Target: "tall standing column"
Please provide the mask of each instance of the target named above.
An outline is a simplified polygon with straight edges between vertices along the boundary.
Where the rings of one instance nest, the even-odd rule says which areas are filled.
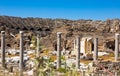
[[[1,57],[2,61],[1,59],[2,63],[2,67],[6,68],[5,67],[5,32],[3,31],[1,31]]]
[[[115,35],[115,61],[117,61],[119,56],[119,34],[117,32]]]
[[[57,35],[57,69],[61,67],[61,32],[58,32]]]
[[[82,74],[82,76],[85,76],[85,71],[83,69]]]
[[[74,51],[76,51],[76,40],[74,40]]]
[[[88,53],[92,54],[92,43],[90,42],[89,48],[90,46],[89,50],[90,49],[89,51],[91,52]]]
[[[24,50],[23,37],[23,33],[25,32],[21,31],[20,32],[20,64],[19,62],[20,75],[21,76],[23,75],[23,71],[24,61],[23,63],[24,59],[23,61],[24,56],[23,53],[24,55]]]
[[[76,49],[77,53],[76,54],[76,69],[79,69],[80,67],[80,37],[78,35],[76,42],[76,47],[77,45]]]
[[[118,71],[117,73],[116,71],[114,76],[118,76]]]
[[[37,52],[36,56],[39,57],[40,51],[40,34],[37,34]]]
[[[94,38],[94,57],[93,55],[94,61],[97,61],[98,57],[98,38]]]

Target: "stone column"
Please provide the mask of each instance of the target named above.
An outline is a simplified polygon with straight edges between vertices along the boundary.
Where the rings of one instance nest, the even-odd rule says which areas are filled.
[[[84,55],[86,55],[87,49],[87,37],[85,40],[85,44],[84,48],[85,50],[84,51]]]
[[[115,35],[115,61],[117,61],[119,56],[119,34],[117,32]]]
[[[83,69],[82,74],[82,76],[85,76],[85,71]]]
[[[76,54],[76,69],[79,69],[80,67],[80,37],[78,35],[76,42],[76,47],[77,45],[76,49],[77,53]]]
[[[118,76],[118,73],[116,71],[114,76]]]
[[[76,40],[74,40],[74,51],[76,51]]]
[[[89,51],[91,52],[88,53],[92,54],[92,43],[90,42],[89,48],[90,46],[89,50],[90,49]]]
[[[103,50],[106,51],[106,43],[104,41],[103,46]]]
[[[63,55],[67,54],[66,53],[66,52],[67,40],[68,39],[64,38],[63,44],[63,48],[62,52],[63,50]]]
[[[97,61],[98,57],[98,38],[94,38],[94,56],[93,54],[94,61]]]
[[[1,31],[1,55],[2,67],[5,68],[5,32],[3,31]]]
[[[39,57],[40,51],[40,34],[37,34],[37,50],[36,57]]]
[[[61,67],[61,34],[63,33],[59,32],[57,34],[57,69]]]
[[[25,32],[21,31],[20,32],[20,59],[19,66],[20,72],[20,76],[23,76],[23,71],[24,67],[23,69],[24,65],[24,58],[23,60],[24,56],[24,50],[23,37],[23,33]]]

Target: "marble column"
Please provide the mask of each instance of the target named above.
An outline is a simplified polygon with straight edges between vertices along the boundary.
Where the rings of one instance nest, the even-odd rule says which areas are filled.
[[[61,67],[61,34],[63,33],[59,32],[57,34],[57,69]]]
[[[40,51],[40,34],[37,34],[37,50],[36,57],[39,57]]]
[[[116,71],[114,76],[118,76],[118,71],[117,73]]]
[[[97,61],[98,57],[98,38],[94,38],[94,56],[93,54],[94,61]]]
[[[78,35],[76,42],[76,47],[77,45],[76,49],[77,53],[76,54],[76,69],[80,69],[80,37]]]
[[[19,66],[20,72],[20,76],[23,76],[24,63],[24,58],[23,60],[24,56],[24,50],[23,37],[24,32],[22,31],[20,31],[20,59]]]
[[[82,74],[82,76],[85,76],[85,71],[83,69]]]
[[[1,31],[1,55],[2,67],[5,68],[5,31]]]
[[[115,35],[115,61],[117,61],[119,56],[119,34],[117,32]]]
[[[74,40],[74,51],[76,51],[76,40]]]

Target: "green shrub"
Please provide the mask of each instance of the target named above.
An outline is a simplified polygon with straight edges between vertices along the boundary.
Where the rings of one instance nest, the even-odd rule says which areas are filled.
[[[63,73],[67,72],[68,71],[64,68],[60,68],[56,70]]]

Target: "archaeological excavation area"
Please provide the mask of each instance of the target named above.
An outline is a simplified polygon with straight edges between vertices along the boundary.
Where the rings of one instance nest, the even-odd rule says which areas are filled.
[[[78,74],[74,74],[72,75],[81,76],[119,76],[120,72],[119,51],[119,33],[115,33],[114,40],[114,44],[108,42],[108,41],[102,45],[99,45],[102,40],[101,41],[97,35],[92,36],[88,36],[76,35],[76,36],[73,41],[73,46],[72,50],[68,49],[67,48],[66,41],[68,40],[63,41],[63,36],[64,36],[62,32],[57,32],[56,35],[56,44],[54,48],[57,50],[49,50],[46,48],[41,48],[42,45],[40,45],[41,40],[40,36],[41,37],[40,33],[37,32],[35,38],[30,45],[32,47],[25,47],[25,41],[26,35],[24,35],[28,32],[20,31],[19,32],[19,49],[12,48],[7,49],[6,46],[6,33],[5,31],[1,31],[1,49],[0,53],[1,57],[0,59],[0,63],[1,69],[0,67],[1,73],[1,75],[7,76],[8,73],[9,75],[10,76],[16,75],[23,76],[39,76],[36,74],[39,74],[41,76],[57,76],[55,75],[62,76],[66,76],[66,71],[74,71]],[[42,68],[42,71],[38,71],[41,70]],[[112,47],[113,45],[114,47],[114,48]],[[55,70],[50,70],[53,69]],[[35,46],[34,44],[35,42]]]
[[[10,17],[8,16],[0,16],[0,32],[1,30],[0,39],[0,48],[1,46],[0,55],[0,76],[120,76],[120,60],[119,55],[120,45],[119,47],[120,39],[119,41],[120,35],[120,20],[118,19],[108,20],[104,21],[96,20],[97,21],[89,20],[74,20],[60,19],[56,19],[28,18]]]

